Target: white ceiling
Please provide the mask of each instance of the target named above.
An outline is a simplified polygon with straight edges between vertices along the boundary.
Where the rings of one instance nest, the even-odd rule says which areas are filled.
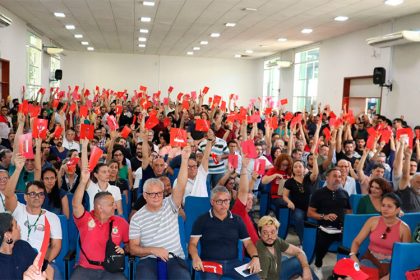
[[[251,49],[255,52],[249,56],[252,58],[263,57],[285,49],[289,49],[368,27],[397,17],[420,12],[420,0],[405,0],[404,4],[394,7],[384,5],[382,0],[157,0],[154,7],[143,6],[142,1],[134,0],[0,0],[0,4],[56,42],[67,50],[86,51],[86,47],[81,45],[80,41],[88,41],[98,52],[137,53],[155,55],[171,55],[184,56],[197,45],[202,49],[194,52],[194,56],[226,58],[231,58],[236,54],[245,54],[245,50]],[[146,48],[138,48],[139,28],[148,28]],[[340,15],[349,16],[349,20],[345,22],[336,22],[333,18]],[[142,23],[139,19],[142,15],[153,18],[150,23]],[[304,35],[300,31],[304,28],[313,28],[313,33]],[[66,18],[55,18],[54,12],[65,12]],[[75,24],[76,30],[67,30],[63,27],[67,24]],[[236,22],[236,26],[232,28],[224,27],[225,22]],[[213,31],[221,34],[220,38],[209,38]],[[83,39],[74,39],[76,32],[84,35]],[[286,37],[289,41],[281,43],[276,40],[281,37]],[[202,46],[198,43],[204,39],[210,43],[206,46]],[[258,11],[244,11],[243,8],[256,8]]]

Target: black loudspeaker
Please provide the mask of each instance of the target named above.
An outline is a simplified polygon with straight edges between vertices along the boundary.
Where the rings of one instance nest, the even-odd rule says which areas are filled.
[[[376,84],[381,85],[385,84],[386,72],[385,68],[381,67],[375,67],[373,73],[373,83]]]
[[[62,78],[63,73],[61,69],[57,69],[56,71],[55,69],[55,76],[54,74],[55,80],[61,80]]]

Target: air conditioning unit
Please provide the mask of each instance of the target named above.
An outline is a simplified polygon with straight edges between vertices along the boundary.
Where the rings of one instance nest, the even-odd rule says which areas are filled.
[[[0,27],[5,27],[9,26],[12,22],[12,20],[4,15],[2,14],[0,14]]]
[[[272,61],[268,63],[267,63],[266,67],[273,68],[288,68],[293,65],[293,62],[284,60],[275,60],[277,61]]]
[[[416,42],[420,42],[420,31],[411,31],[403,30],[405,31],[401,31],[384,35],[382,36],[374,37],[366,39],[367,44],[374,47],[383,48],[392,46],[399,45]]]

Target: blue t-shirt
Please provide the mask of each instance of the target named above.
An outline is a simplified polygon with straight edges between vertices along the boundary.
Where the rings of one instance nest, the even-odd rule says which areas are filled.
[[[0,253],[0,279],[23,279],[23,274],[33,262],[37,254],[36,250],[31,247],[28,242],[21,240],[17,240],[14,245],[12,255],[8,255]]]
[[[62,207],[60,208],[54,207],[53,203],[49,199],[48,195],[46,195],[45,198],[42,208],[51,212],[57,215],[59,215],[63,214],[62,211]],[[60,188],[59,190],[59,194],[60,200],[67,194],[64,190]]]

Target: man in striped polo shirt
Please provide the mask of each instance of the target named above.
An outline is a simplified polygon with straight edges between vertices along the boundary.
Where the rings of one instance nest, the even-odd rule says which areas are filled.
[[[219,181],[223,176],[226,171],[225,162],[228,157],[229,152],[226,141],[220,138],[216,137],[213,143],[209,160],[208,170],[210,181],[212,187],[216,186]],[[208,139],[204,139],[204,140],[200,142],[198,150],[203,153],[207,144]]]
[[[144,196],[147,203],[132,218],[130,223],[129,234],[130,253],[141,258],[137,268],[138,273],[136,279],[157,279],[157,262],[156,258],[159,258],[167,263],[168,279],[190,279],[190,274],[184,261],[185,257],[181,244],[178,225],[178,211],[181,205],[187,181],[188,160],[191,153],[191,146],[186,146],[182,151],[182,160],[177,181],[177,188],[174,188],[171,195],[165,198],[163,194],[164,188],[163,184],[159,179],[153,178],[148,179],[144,184]]]

